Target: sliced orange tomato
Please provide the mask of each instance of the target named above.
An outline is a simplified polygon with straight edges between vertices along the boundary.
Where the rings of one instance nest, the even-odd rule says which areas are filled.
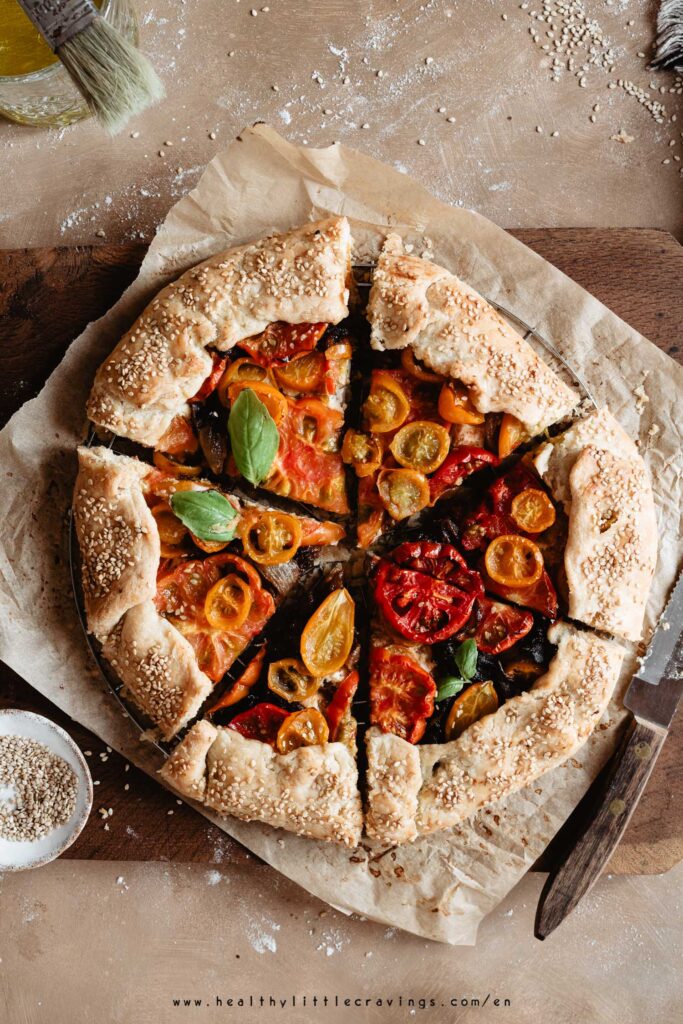
[[[320,677],[328,676],[338,671],[347,662],[353,643],[354,633],[355,603],[346,588],[339,588],[328,595],[309,619],[303,631],[300,642],[301,659],[311,676]]]
[[[248,357],[241,357],[228,364],[218,384],[217,389],[218,396],[222,404],[227,407],[230,403],[228,391],[231,384],[249,382],[272,383],[271,375],[269,370]]]
[[[172,547],[180,545],[185,538],[188,532],[187,528],[183,524],[174,514],[169,506],[166,502],[162,502],[152,507],[151,511],[156,523],[157,529],[161,543],[168,547]]]
[[[392,439],[390,449],[395,459],[401,466],[427,474],[434,472],[444,461],[449,451],[450,443],[450,436],[446,428],[439,424],[423,420],[414,420],[400,428]]]
[[[328,323],[306,323],[292,324],[282,321],[278,321],[269,325],[261,334],[239,342],[239,347],[249,353],[255,361],[269,367],[273,362],[290,360],[299,353],[312,350],[328,327]]]
[[[268,669],[268,686],[270,690],[288,702],[300,702],[312,696],[319,690],[320,680],[310,674],[303,663],[299,659],[291,658],[285,658],[271,663]]]
[[[259,679],[267,650],[267,645],[263,644],[256,655],[250,660],[244,671],[218,701],[207,710],[206,715],[211,716],[220,710],[238,703],[247,696]]]
[[[529,688],[545,671],[544,666],[530,659],[516,659],[503,665],[503,670],[505,674],[513,683],[522,688]]]
[[[499,706],[498,698],[492,681],[473,683],[457,696],[450,709],[445,728],[445,739],[449,741],[457,738],[470,726],[484,717],[495,712]]]
[[[408,346],[401,351],[401,365],[404,370],[417,380],[423,383],[438,383],[444,380],[442,376],[425,368],[415,357],[412,347]]]
[[[293,515],[278,511],[249,510],[240,517],[238,532],[245,554],[257,563],[268,565],[282,564],[293,558],[302,542],[302,528],[300,520]]]
[[[299,393],[309,393],[321,390],[323,385],[327,366],[327,359],[326,354],[317,350],[296,356],[289,362],[273,368],[274,377],[280,386]]]
[[[322,450],[318,445],[308,442],[294,431],[290,417],[280,425],[280,445],[274,467],[264,485],[269,490],[277,494],[314,505],[329,512],[347,514],[349,510],[346,489],[346,475],[340,452]]]
[[[529,435],[521,421],[511,414],[505,413],[502,418],[498,440],[498,454],[500,458],[504,458],[517,448],[521,444],[528,439]]]
[[[265,382],[248,380],[233,383],[228,386],[228,397],[230,406],[234,403],[240,393],[247,388],[253,391],[257,397],[265,406],[277,426],[286,416],[288,409],[288,403],[286,397],[272,385]]]
[[[322,546],[335,544],[345,536],[345,528],[339,524],[328,521],[321,521],[305,518],[300,521],[302,530],[301,546]]]
[[[342,458],[345,463],[352,466],[359,478],[371,475],[379,469],[383,456],[383,449],[379,439],[367,433],[349,429],[345,433],[342,449]]]
[[[201,472],[201,466],[188,465],[178,462],[170,458],[162,452],[154,451],[153,456],[154,465],[163,472],[179,478],[189,479],[198,477]]]
[[[343,414],[339,411],[331,408],[318,398],[311,397],[297,400],[289,403],[289,426],[297,436],[326,450],[330,450],[333,445],[336,447],[337,438],[343,424]]]
[[[542,490],[534,488],[527,488],[513,498],[511,506],[511,516],[517,526],[522,530],[528,533],[539,533],[548,529],[554,524],[556,517],[555,507],[547,494]]]
[[[360,478],[358,484],[358,504],[356,533],[359,546],[364,549],[370,546],[382,531],[386,517],[386,513],[376,488],[378,474],[376,473],[371,476]]]
[[[180,456],[194,454],[198,448],[198,440],[190,422],[183,416],[177,415],[172,420],[166,431],[155,445],[156,450],[172,456]]]
[[[231,630],[239,628],[245,621],[251,607],[252,599],[249,584],[237,574],[231,573],[217,581],[208,592],[205,599],[204,613],[208,622],[215,630]]]
[[[449,423],[458,424],[471,424],[476,425],[485,423],[485,416],[476,409],[471,400],[467,389],[464,385],[453,382],[448,382],[443,384],[439,395],[438,406],[439,415]]]
[[[284,754],[296,749],[307,746],[321,745],[327,742],[329,737],[329,727],[322,713],[314,708],[307,708],[290,714],[282,723],[277,734],[276,746],[278,751]]]
[[[410,403],[405,391],[399,382],[387,372],[381,371],[374,371],[372,375],[371,389],[363,407],[364,416],[370,431],[374,433],[385,433],[396,429],[402,425],[410,413]]]
[[[378,474],[377,483],[378,493],[384,507],[392,518],[398,521],[408,517],[420,511],[428,505],[430,500],[429,483],[423,474],[411,469],[402,468],[400,469],[385,469]]]
[[[485,555],[485,565],[487,573],[498,584],[510,587],[529,587],[538,582],[544,572],[544,560],[538,545],[526,537],[512,534],[504,534],[497,537],[489,543]]]

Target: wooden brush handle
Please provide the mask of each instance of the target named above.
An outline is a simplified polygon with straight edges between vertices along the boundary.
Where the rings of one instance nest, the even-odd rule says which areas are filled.
[[[614,766],[608,778],[595,813],[576,842],[569,850],[559,865],[550,875],[541,894],[536,916],[535,934],[538,939],[545,939],[576,906],[597,880],[624,832],[649,777],[666,738],[665,734],[632,719],[613,761]]]

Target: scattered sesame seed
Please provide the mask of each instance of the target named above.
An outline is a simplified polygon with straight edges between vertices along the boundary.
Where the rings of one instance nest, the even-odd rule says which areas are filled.
[[[209,139],[214,140],[216,139],[216,132],[214,131],[210,131],[208,134]]]
[[[418,138],[417,143],[420,146],[424,146],[426,145],[426,141],[423,139],[419,139]]]

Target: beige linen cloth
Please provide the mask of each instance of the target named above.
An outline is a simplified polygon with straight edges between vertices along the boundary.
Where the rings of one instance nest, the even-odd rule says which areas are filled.
[[[96,367],[153,294],[184,269],[219,250],[329,214],[345,214],[352,223],[357,260],[372,258],[388,230],[399,231],[418,254],[427,254],[542,332],[586,381],[598,401],[607,403],[631,435],[638,438],[653,477],[661,532],[660,560],[647,612],[647,630],[657,621],[680,560],[681,439],[676,409],[682,394],[683,370],[589,294],[504,231],[473,212],[445,205],[408,177],[368,157],[338,145],[322,150],[295,147],[261,124],[245,132],[209,164],[196,189],[174,206],[152,243],[138,277],[114,308],[76,339],[38,397],[20,409],[0,435],[3,486],[0,495],[0,657],[45,696],[143,769],[154,774],[161,762],[156,750],[144,743],[109,694],[87,652],[72,599],[68,553],[68,511],[75,470],[75,446],[84,435],[84,404]],[[623,712],[616,702],[579,755],[504,803],[485,810],[459,828],[387,851],[364,844],[356,852],[299,838],[256,823],[222,820],[217,824],[273,866],[330,904],[430,938],[454,944],[474,944],[479,923],[525,873],[570,812],[612,750]],[[621,689],[634,663],[629,657]]]

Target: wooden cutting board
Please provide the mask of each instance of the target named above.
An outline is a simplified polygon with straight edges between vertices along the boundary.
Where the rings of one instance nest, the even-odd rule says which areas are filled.
[[[87,323],[105,313],[135,276],[147,246],[139,244],[0,251],[0,328],[2,367],[0,378],[0,420],[2,425],[24,401],[36,394],[73,339]],[[0,707],[19,707],[40,712],[65,727],[87,755],[96,784],[94,810],[88,825],[66,857],[119,860],[172,860],[217,863],[252,857],[242,847],[136,769],[126,770],[125,762],[88,731],[72,721],[5,666],[0,663]],[[639,229],[552,229],[513,231],[514,235],[569,275],[674,358],[681,358],[681,325],[683,321],[683,248],[667,232]],[[683,716],[679,714],[646,791],[608,870],[620,874],[656,874],[670,869],[683,855]],[[97,809],[112,810],[105,820]]]

